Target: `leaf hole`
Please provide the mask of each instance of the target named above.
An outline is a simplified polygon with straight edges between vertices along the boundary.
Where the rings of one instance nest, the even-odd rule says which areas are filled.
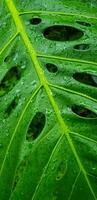
[[[67,163],[61,162],[58,168],[56,179],[58,181],[59,181],[63,178],[67,171]]]
[[[6,110],[5,112],[5,116],[8,117],[13,111],[16,107],[18,103],[19,98],[17,97],[14,99],[13,100]]]
[[[80,38],[84,35],[83,31],[80,30],[76,28],[70,26],[60,25],[55,25],[50,27],[49,27],[45,29],[43,34],[45,38],[50,39],[48,40],[61,41],[71,41],[76,40]]]
[[[9,54],[8,56],[5,57],[4,62],[8,62],[10,58]]]
[[[21,69],[20,68],[15,66],[16,67],[13,67],[8,71],[3,79],[0,84],[0,96],[1,96],[10,91],[11,89],[12,91],[12,88],[16,85],[18,81],[21,77]]]
[[[45,120],[46,122],[45,115],[41,112],[37,112],[32,120],[28,129],[27,135],[26,138],[28,141],[32,141],[37,138],[42,131],[45,125]]]
[[[87,118],[96,118],[97,116],[97,114],[88,109],[83,106],[79,105],[73,105],[72,107],[72,111],[76,114],[82,117]]]
[[[21,161],[16,170],[16,171],[13,184],[12,191],[15,189],[24,171],[26,167],[27,161],[26,155],[25,158]]]
[[[88,22],[80,21],[76,21],[77,23],[83,26],[90,27],[92,25]]]
[[[78,73],[73,74],[73,78],[78,81],[87,85],[91,85],[92,86],[97,87],[97,76],[93,75],[92,75],[88,73],[80,72],[82,73],[76,72]]]
[[[75,45],[74,48],[75,50],[84,51],[89,49],[90,47],[90,45],[88,44],[77,44],[79,45]]]
[[[28,21],[30,21],[30,24],[35,25],[36,25],[40,24],[42,20],[40,20],[42,19],[37,17],[35,18],[36,17],[32,18]]]
[[[57,66],[51,63],[47,63],[46,66],[47,70],[52,73],[56,73],[58,70]]]

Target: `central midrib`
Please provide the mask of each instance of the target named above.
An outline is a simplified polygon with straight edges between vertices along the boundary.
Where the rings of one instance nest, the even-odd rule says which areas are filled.
[[[96,200],[96,197],[89,181],[85,170],[78,156],[75,148],[69,134],[69,130],[67,126],[64,122],[64,121],[61,116],[61,114],[57,105],[52,95],[52,92],[48,85],[48,83],[40,66],[38,61],[36,53],[28,37],[22,22],[20,18],[19,13],[16,8],[12,0],[6,0],[7,5],[10,11],[16,25],[17,29],[17,30],[20,34],[22,39],[23,39],[25,45],[34,64],[36,71],[42,85],[43,85],[49,99],[55,113],[61,128],[63,133],[65,134],[72,151],[81,170],[85,178],[89,188],[95,200]]]

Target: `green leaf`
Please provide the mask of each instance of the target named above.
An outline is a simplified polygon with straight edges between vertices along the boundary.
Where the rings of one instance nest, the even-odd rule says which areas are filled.
[[[0,3],[0,200],[76,200],[97,200],[97,58],[96,54],[97,48],[97,4],[96,0],[59,0],[55,1],[43,0],[7,0],[5,1],[1,0]]]

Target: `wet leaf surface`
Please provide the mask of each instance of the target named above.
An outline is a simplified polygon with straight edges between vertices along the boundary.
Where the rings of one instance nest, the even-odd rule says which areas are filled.
[[[1,0],[0,3],[0,200],[83,200],[97,200],[97,54],[97,1],[93,0],[90,1],[86,0],[59,0],[55,1],[43,0],[19,0]]]

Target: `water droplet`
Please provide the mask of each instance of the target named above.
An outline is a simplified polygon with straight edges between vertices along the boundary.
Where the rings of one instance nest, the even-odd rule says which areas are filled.
[[[18,113],[15,113],[15,116],[18,117]]]
[[[16,53],[13,59],[13,61],[16,61],[18,58],[18,53]]]
[[[21,68],[21,69],[25,69],[26,67],[26,65],[22,65]]]
[[[47,115],[51,115],[52,111],[50,109],[46,109],[46,113]]]
[[[53,172],[55,168],[54,164],[51,169]]]
[[[67,79],[67,77],[65,76],[63,78],[65,82]]]
[[[18,105],[21,106],[23,103],[23,101],[21,100]]]
[[[26,25],[28,26],[30,24],[29,21],[26,21],[25,24]]]
[[[17,95],[20,91],[18,88],[16,91]]]
[[[96,170],[96,167],[91,168],[94,170]]]
[[[3,119],[3,123],[5,123],[5,119]]]
[[[36,82],[37,84],[36,80],[32,81],[31,84],[32,86],[36,86]]]
[[[7,98],[5,97],[4,99],[6,103]]]
[[[21,85],[24,85],[24,81],[21,81]]]

